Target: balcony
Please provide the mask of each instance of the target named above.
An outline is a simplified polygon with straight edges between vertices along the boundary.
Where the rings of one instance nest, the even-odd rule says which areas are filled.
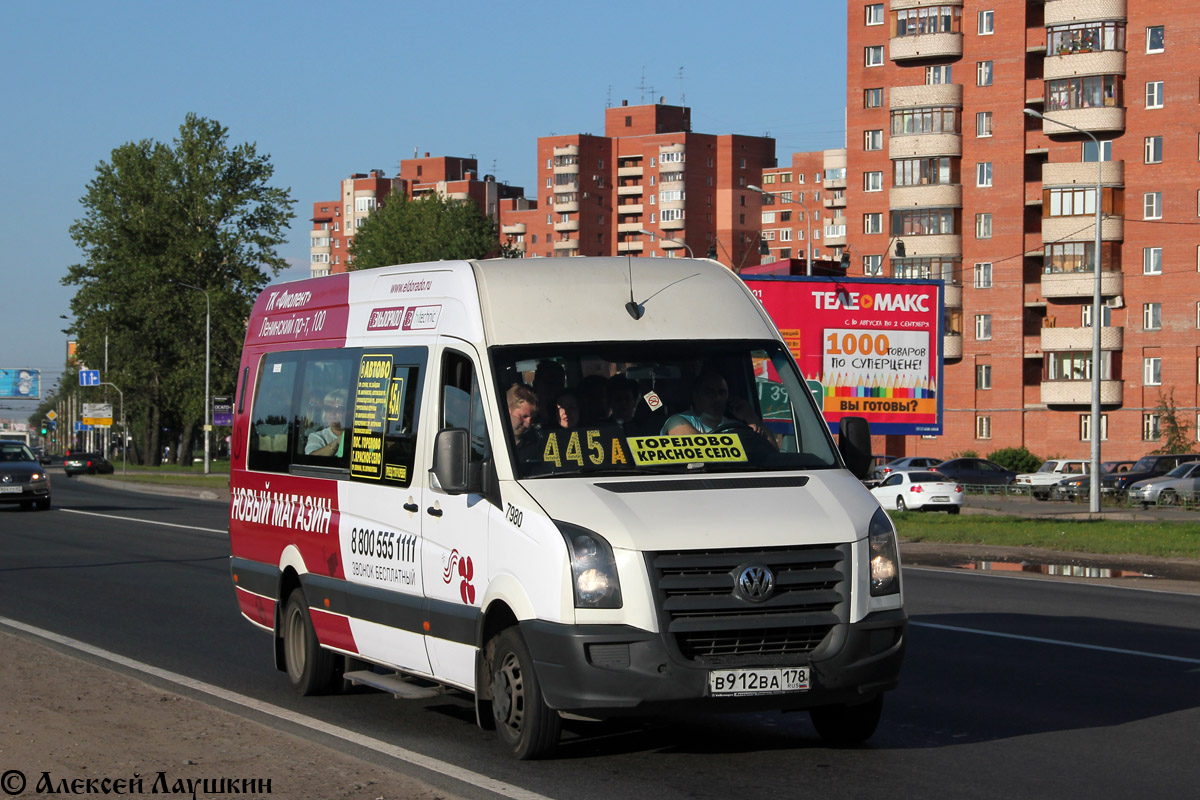
[[[580,149],[578,145],[566,145],[564,146],[557,146],[553,148],[553,156],[578,156],[580,153]]]
[[[1092,397],[1092,381],[1088,380],[1041,381],[1041,403],[1049,405],[1090,405]],[[1122,401],[1122,380],[1101,380],[1100,385],[1101,404],[1120,405]]]
[[[1091,352],[1093,345],[1093,329],[1089,327],[1043,327],[1040,332],[1041,348],[1043,352],[1066,351],[1078,351]],[[1123,327],[1106,326],[1101,328],[1101,349],[1112,351],[1123,350]]]
[[[1077,242],[1085,242],[1094,241],[1095,237],[1094,214],[1083,216],[1055,217],[1046,217],[1042,219],[1042,242],[1047,243],[1054,243],[1066,241]],[[1101,241],[1124,241],[1124,218],[1119,216],[1104,215],[1102,220]]]
[[[617,172],[619,178],[632,177],[642,177],[644,172],[643,166],[622,166],[624,167],[619,167]]]
[[[962,308],[963,298],[963,286],[956,284],[946,283],[944,287],[944,304],[946,308]]]
[[[570,239],[568,240],[561,240],[553,242],[553,247],[555,251],[578,251],[579,245],[579,240],[575,239]]]
[[[578,174],[580,169],[578,163],[570,163],[568,164],[557,165],[553,166],[553,174],[557,175],[562,174]]]
[[[1111,20],[1125,20],[1127,16],[1126,0],[1089,0],[1086,4],[1076,0],[1047,0],[1044,7],[1044,26],[1049,27],[1069,24],[1080,21]]]
[[[961,235],[943,234],[936,235],[902,235],[894,238],[902,239],[905,245],[907,258],[916,258],[938,256],[962,256],[962,239]]]
[[[674,250],[684,248],[685,244],[680,240],[668,238],[660,238],[659,243],[660,247],[665,250]]]
[[[1126,68],[1126,55],[1124,51],[1104,51],[1070,52],[1062,54],[1048,54],[1044,61],[1043,72],[1044,80],[1068,78],[1078,75],[1124,75]]]
[[[893,209],[920,207],[962,207],[962,184],[935,184],[893,188],[889,190],[889,207]]]
[[[565,221],[559,221],[554,223],[553,227],[556,232],[560,232],[579,231],[579,222],[578,218],[573,220]]]
[[[959,33],[928,33],[889,38],[888,54],[893,61],[900,62],[916,59],[947,58],[961,57],[963,50],[963,35]]]
[[[938,156],[962,156],[962,138],[960,134],[935,133],[937,134],[914,134],[889,137],[889,158],[893,160],[911,158]]]
[[[557,213],[569,213],[578,212],[580,208],[580,205],[578,201],[568,201],[570,202],[554,203],[553,206],[553,211]]]
[[[847,179],[844,177],[826,180],[824,184],[825,189],[828,191],[839,189],[845,189],[847,186]]]
[[[617,253],[637,252],[641,252],[644,246],[642,241],[638,240],[639,241],[626,241],[617,243]]]
[[[824,245],[828,247],[837,247],[846,245],[847,241],[845,224],[835,224],[824,227]]]
[[[504,235],[525,235],[527,228],[525,223],[517,223],[513,224],[503,225],[501,230]]]
[[[823,206],[828,209],[842,208],[846,208],[846,200],[844,192],[836,192],[827,192],[823,197]],[[828,182],[826,185],[828,190]]]
[[[619,215],[639,214],[643,213],[643,204],[639,203],[631,203],[627,204],[619,204],[616,209]]]
[[[1043,133],[1047,135],[1078,135],[1078,132],[1052,121],[1051,117],[1082,130],[1092,132],[1102,132],[1125,131],[1125,108],[1114,106],[1108,106],[1073,109],[1060,109],[1045,111],[1046,117],[1043,121]]]
[[[911,107],[919,107],[962,106],[963,100],[963,84],[935,84],[933,85],[901,86],[892,87],[889,92],[889,104],[891,109]]]
[[[944,359],[961,359],[963,355],[963,338],[961,334],[955,334],[951,333],[943,336],[943,355]]]
[[[618,196],[642,195],[643,191],[643,187],[640,185],[634,185],[630,186],[618,186],[616,190]]]
[[[1094,273],[1090,271],[1050,272],[1042,274],[1041,283],[1041,295],[1048,299],[1092,297],[1094,293]],[[1123,293],[1123,273],[1119,271],[1101,271],[1101,294],[1107,298]]]
[[[685,227],[685,219],[677,219],[675,220],[664,220],[660,222],[660,228],[665,231],[683,230]]]
[[[618,223],[617,227],[618,233],[638,233],[643,227],[643,223],[639,221],[635,222]]]
[[[1077,185],[1088,187],[1095,187],[1098,176],[1102,186],[1124,186],[1124,161],[1108,161],[1100,163],[1099,175],[1095,162],[1069,162],[1043,163],[1042,168],[1042,184],[1047,187],[1065,187]]]

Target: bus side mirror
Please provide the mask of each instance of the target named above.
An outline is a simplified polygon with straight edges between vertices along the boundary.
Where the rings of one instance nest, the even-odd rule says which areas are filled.
[[[868,477],[872,462],[871,439],[869,423],[864,417],[846,416],[839,420],[838,448],[849,470],[860,480],[864,480]]]
[[[439,432],[436,437],[432,470],[442,491],[450,495],[462,494],[468,492],[468,469],[470,448],[469,433],[465,428],[451,428]]]

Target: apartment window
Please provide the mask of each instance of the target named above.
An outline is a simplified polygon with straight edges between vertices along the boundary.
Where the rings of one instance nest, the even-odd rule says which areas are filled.
[[[985,61],[977,62],[977,86],[991,86],[993,82],[993,61]]]
[[[976,431],[975,435],[977,439],[991,439],[991,421],[990,416],[984,415],[976,416]]]
[[[882,136],[883,132],[881,129],[864,131],[864,151],[877,151],[882,150]]]
[[[1146,83],[1146,108],[1151,109],[1162,108],[1164,105],[1164,81],[1153,81]]]
[[[883,232],[882,223],[882,213],[868,213],[863,215],[863,226],[864,234],[879,234]]]
[[[927,66],[925,69],[925,85],[951,84],[953,82],[951,65],[940,65],[936,66]]]
[[[962,11],[961,7],[945,5],[943,6],[926,6],[895,11],[894,15],[896,36],[912,36],[937,33],[961,33],[961,23]]]
[[[863,257],[863,271],[865,276],[882,276],[882,255],[867,255]],[[1198,303],[1198,327],[1200,327],[1200,303]]]
[[[870,4],[865,7],[865,25],[868,26],[884,25],[884,7],[882,3],[878,4]]]
[[[945,185],[959,183],[959,159],[947,157],[934,157],[930,158],[901,159],[894,161],[894,186],[900,187],[933,184]]]
[[[991,35],[994,31],[994,11],[990,10],[987,10],[978,12],[978,26],[977,30],[979,35]]]
[[[767,224],[773,224],[775,221],[775,212],[762,212],[762,223]]]
[[[945,106],[941,107],[907,108],[891,111],[891,132],[892,136],[916,134],[945,133],[960,133],[959,119],[960,111],[957,107]]]
[[[977,239],[990,239],[992,236],[992,213],[976,214],[975,230]]]
[[[880,88],[872,88],[864,90],[864,108],[875,108],[882,107],[882,96],[883,90],[881,86]]]
[[[1091,414],[1082,414],[1080,417],[1080,441],[1090,441],[1092,436],[1091,429]],[[1102,441],[1106,441],[1108,438],[1107,424],[1108,420],[1108,414],[1101,414],[1100,437]]]
[[[992,316],[989,314],[975,315],[975,337],[977,341],[990,340],[992,337]]]
[[[902,279],[940,279],[951,285],[960,285],[961,260],[955,257],[945,256],[935,256],[931,257],[905,258],[891,258],[891,277]]]
[[[1159,414],[1155,413],[1147,413],[1143,415],[1143,427],[1142,436],[1144,441],[1156,441],[1160,438],[1161,432],[1161,418]]]
[[[1097,160],[1107,162],[1112,160],[1112,140],[1107,140],[1099,142],[1099,158],[1097,158],[1097,147],[1096,143],[1089,140],[1083,143],[1082,150],[1082,162],[1096,162]]]
[[[1143,303],[1143,330],[1161,330],[1161,303]]]
[[[979,162],[977,165],[977,187],[992,187],[992,162]]]
[[[1145,137],[1144,155],[1146,164],[1162,163],[1163,143],[1162,136]]]
[[[779,241],[792,241],[792,233],[791,229],[779,229]]]
[[[959,233],[958,210],[951,208],[914,208],[891,211],[891,235],[896,236],[939,235],[953,235]]]
[[[990,364],[976,364],[976,390],[990,390],[992,387],[991,379],[992,373],[992,369]]]
[[[1156,275],[1162,273],[1162,247],[1147,247],[1143,249],[1143,273],[1149,275],[1153,274]]]
[[[864,192],[878,192],[883,190],[883,175],[882,171],[873,171],[864,173]]]
[[[987,111],[983,112],[977,112],[976,117],[976,123],[977,137],[988,137],[992,136],[992,112]]]
[[[1085,304],[1081,310],[1081,327],[1088,328],[1092,326],[1092,313],[1093,309],[1091,304]],[[1101,327],[1112,327],[1112,308],[1107,305],[1101,305]]]
[[[1126,24],[1122,21],[1100,21],[1051,26],[1047,28],[1047,55],[1061,55],[1097,51],[1125,51],[1125,42]]]
[[[1161,377],[1162,361],[1161,357],[1144,357],[1143,362],[1143,383],[1148,386],[1161,385]]]
[[[359,197],[355,199],[355,209],[356,213],[368,213],[375,209],[375,197]]]
[[[1107,106],[1111,107],[1123,105],[1123,77],[1118,75],[1099,75],[1095,76],[1073,77],[1045,81],[1044,103],[1049,111]]]
[[[1146,28],[1146,53],[1159,53],[1164,51],[1165,39],[1165,33],[1164,26],[1154,26]]]
[[[793,202],[792,198],[794,194],[790,191],[784,191],[779,193],[779,199],[781,203],[789,203]],[[803,192],[800,192],[797,202],[803,203],[804,201]]]
[[[981,289],[992,288],[992,263],[984,262],[974,264],[974,287]]]
[[[1144,194],[1144,219],[1149,220],[1162,218],[1162,192],[1149,192]]]
[[[1095,188],[1067,188],[1065,189],[1048,189],[1044,191],[1043,215],[1049,217],[1095,215]]]

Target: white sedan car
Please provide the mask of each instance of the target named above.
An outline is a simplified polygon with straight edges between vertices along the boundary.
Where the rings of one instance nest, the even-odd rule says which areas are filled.
[[[908,510],[941,509],[953,514],[958,514],[964,502],[964,492],[961,485],[936,472],[922,471],[892,473],[871,491],[885,509]]]

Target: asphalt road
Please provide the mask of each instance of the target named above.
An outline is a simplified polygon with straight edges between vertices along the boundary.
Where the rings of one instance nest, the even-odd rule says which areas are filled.
[[[239,618],[229,580],[224,504],[121,492],[106,487],[55,479],[55,510],[39,513],[0,508],[0,615],[427,756],[548,797],[606,800],[652,794],[659,800],[744,797],[1090,797],[1197,797],[1200,767],[1195,751],[1200,722],[1200,596],[906,567],[905,592],[912,625],[901,687],[888,697],[880,730],[864,749],[838,750],[823,747],[805,715],[763,714],[618,724],[569,723],[558,760],[532,763],[511,761],[490,735],[475,728],[471,703],[456,695],[411,702],[371,692],[316,698],[297,698],[271,663],[270,637]],[[229,700],[206,701],[357,755],[364,748]],[[427,777],[423,770],[370,752],[363,757]]]

